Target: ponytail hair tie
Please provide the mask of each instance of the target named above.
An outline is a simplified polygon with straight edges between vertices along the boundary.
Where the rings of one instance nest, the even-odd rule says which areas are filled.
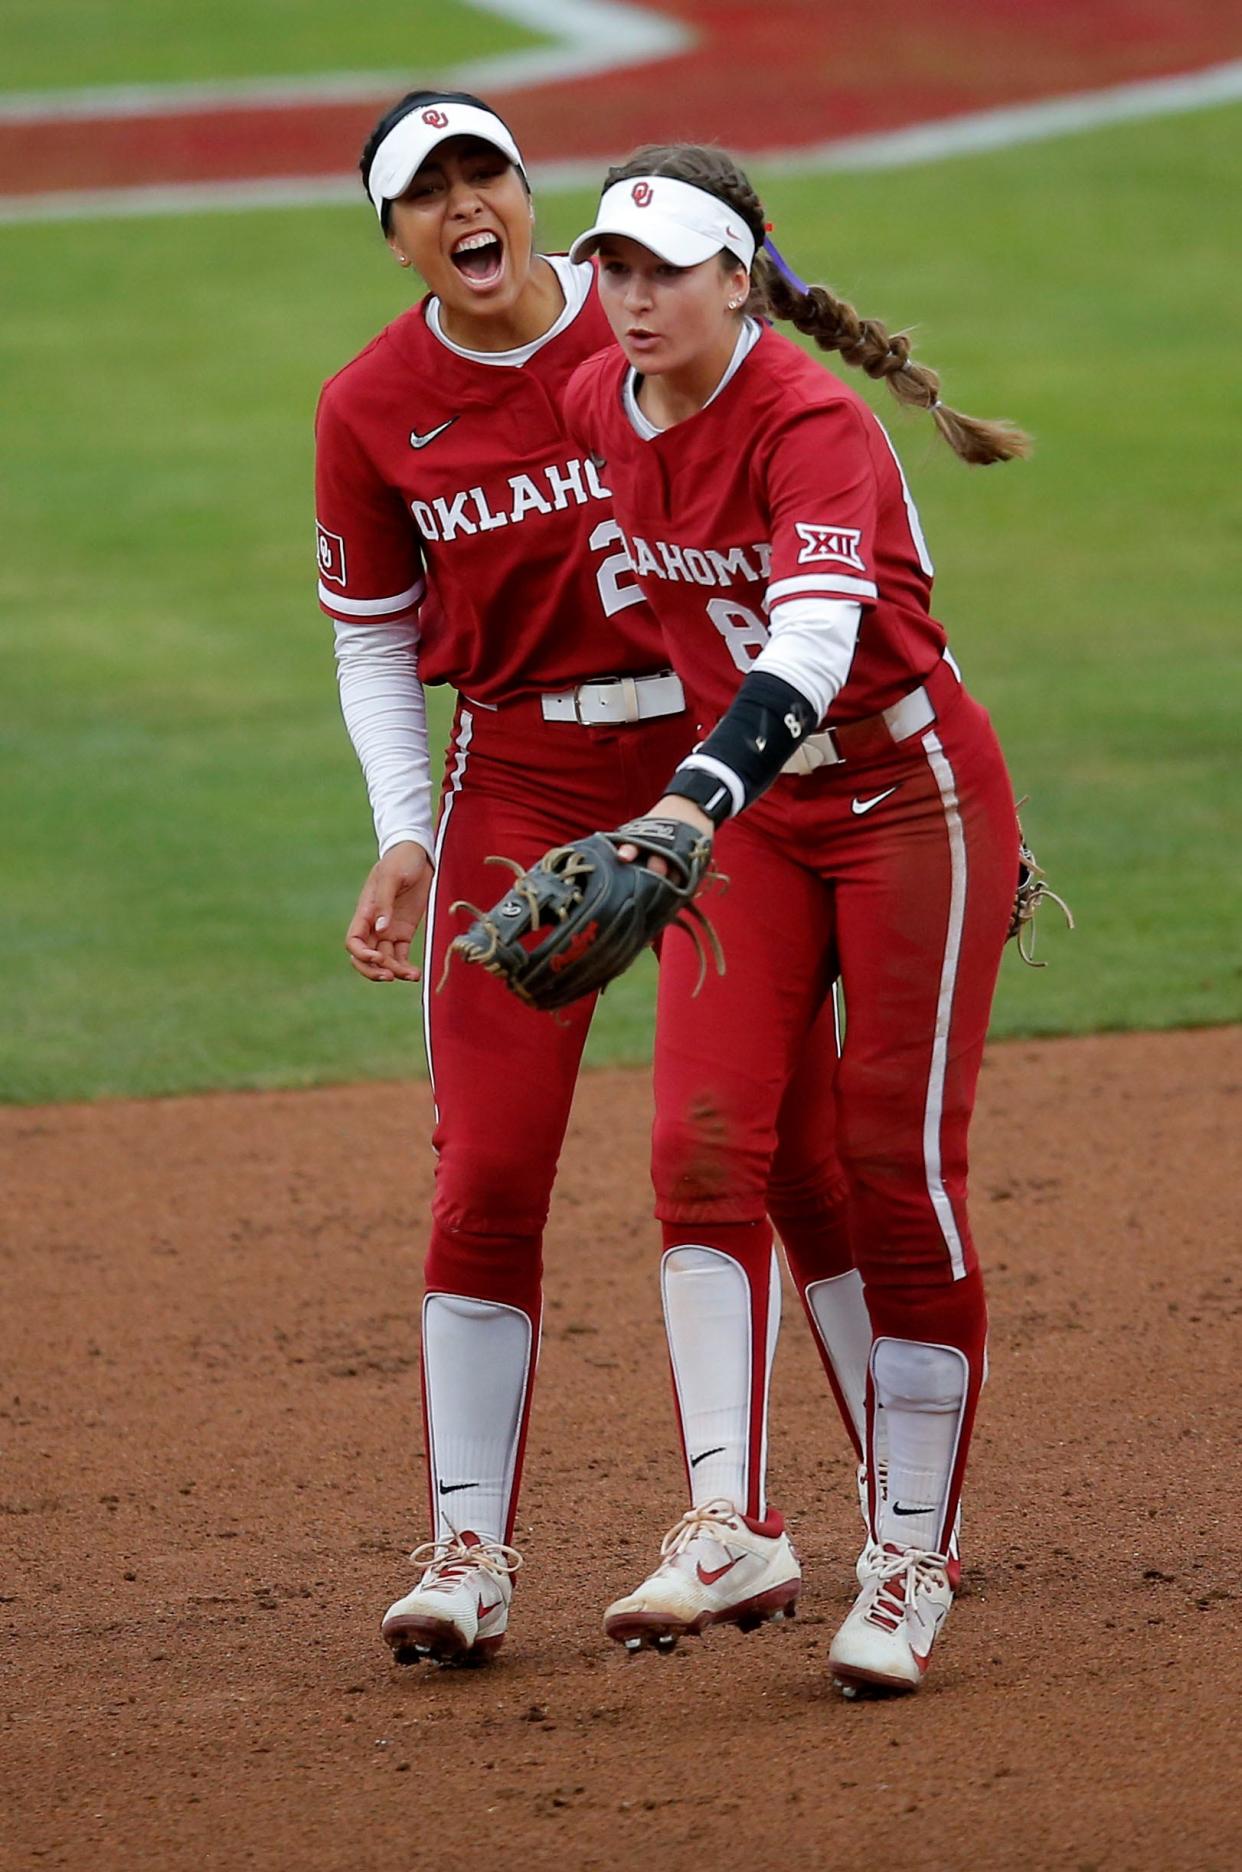
[[[770,230],[764,243],[766,250],[778,272],[792,289],[804,297],[809,295],[810,288],[793,270],[784,259],[770,237]]]
[[[942,400],[937,396],[931,402],[927,407],[932,412],[942,407]]]

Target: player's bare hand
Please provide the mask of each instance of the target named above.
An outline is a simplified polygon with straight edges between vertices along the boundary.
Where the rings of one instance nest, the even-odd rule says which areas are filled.
[[[418,982],[422,971],[409,960],[410,946],[424,917],[433,874],[432,859],[421,845],[409,840],[392,847],[373,868],[364,885],[346,934],[345,947],[354,969],[368,980]]]
[[[715,826],[708,816],[693,802],[680,796],[664,796],[644,817],[669,818],[688,824],[708,838],[714,837]],[[650,855],[646,860],[648,867],[659,875],[668,876],[668,868],[665,860],[657,855]],[[632,863],[638,856],[637,848],[632,845],[623,845],[617,848],[618,857]]]

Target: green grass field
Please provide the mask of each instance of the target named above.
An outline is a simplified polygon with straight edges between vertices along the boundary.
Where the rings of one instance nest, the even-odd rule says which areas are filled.
[[[23,1101],[398,1076],[421,1067],[413,992],[364,984],[347,971],[339,938],[373,851],[365,799],[336,709],[329,630],[313,602],[311,419],[318,383],[399,309],[407,279],[389,264],[361,198],[356,207],[1,228],[6,465],[0,595],[6,619],[0,932],[10,1014],[0,1038],[0,1094]],[[1037,850],[1080,918],[1072,938],[1048,915],[1039,975],[1006,958],[994,1031],[1013,1034],[1208,1023],[1242,1016],[1238,953],[1236,706],[1238,479],[1230,470],[1239,386],[1239,280],[1225,247],[1226,205],[1242,183],[1242,111],[1230,108],[888,175],[774,181],[767,198],[786,252],[892,323],[915,325],[920,354],[943,371],[950,401],[1023,421],[1039,438],[1033,463],[970,473],[915,420],[894,422],[939,570],[938,606],[971,685],[994,711]],[[650,980],[641,971],[608,994],[592,1045],[595,1061],[646,1057]],[[544,201],[544,240],[563,244],[592,206],[585,195]]]
[[[295,76],[345,70],[419,74],[419,79],[475,58],[538,43],[538,37],[510,21],[453,0],[370,0],[365,7],[342,8],[338,0],[147,0],[129,8],[100,4],[100,0],[7,0],[4,22],[4,55],[0,91]]]

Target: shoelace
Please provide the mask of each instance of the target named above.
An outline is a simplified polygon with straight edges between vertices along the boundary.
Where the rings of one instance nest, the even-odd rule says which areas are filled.
[[[903,1620],[908,1611],[920,1617],[916,1594],[920,1584],[930,1588],[947,1584],[946,1557],[932,1551],[910,1548],[890,1552],[881,1548],[876,1551],[871,1572],[872,1580],[882,1582],[865,1617],[887,1629],[892,1629]]]
[[[719,1531],[723,1526],[737,1532],[740,1516],[734,1504],[724,1498],[716,1498],[709,1502],[689,1509],[669,1531],[661,1542],[661,1561],[672,1559],[701,1534],[710,1534],[719,1540]]]
[[[409,1554],[410,1564],[426,1568],[425,1578],[473,1570],[485,1572],[496,1580],[515,1574],[523,1564],[523,1557],[517,1550],[500,1542],[466,1543],[457,1534],[450,1538],[424,1542]]]

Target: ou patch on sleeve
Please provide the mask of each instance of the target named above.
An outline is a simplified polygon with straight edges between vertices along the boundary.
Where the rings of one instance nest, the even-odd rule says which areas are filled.
[[[334,582],[344,588],[347,582],[345,544],[342,535],[330,531],[317,521],[316,525],[319,572],[322,580]]]

